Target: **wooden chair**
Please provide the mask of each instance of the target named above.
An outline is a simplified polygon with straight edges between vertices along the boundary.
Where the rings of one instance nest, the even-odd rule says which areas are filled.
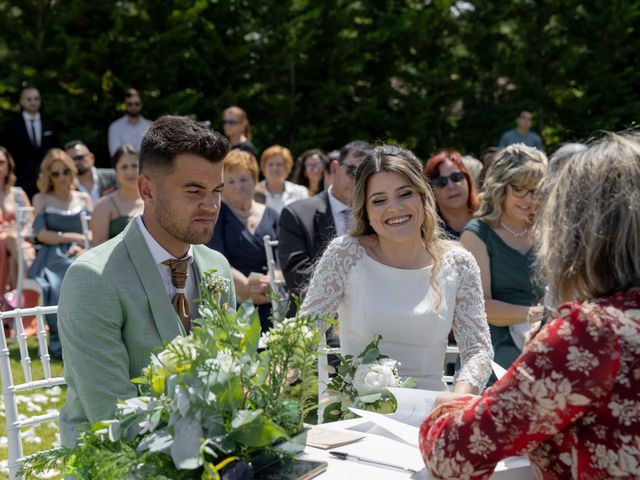
[[[21,363],[25,378],[25,382],[21,384],[14,384],[9,355],[7,340],[3,330],[0,339],[0,369],[2,384],[2,392],[5,405],[6,425],[8,444],[8,457],[9,479],[22,479],[17,473],[24,458],[21,429],[34,426],[42,423],[57,420],[59,413],[55,412],[20,419],[18,413],[16,394],[65,384],[64,378],[51,376],[51,365],[47,345],[44,315],[57,313],[58,306],[49,306],[26,309],[18,309],[0,314],[2,319],[15,319],[16,333],[16,338],[19,345]],[[37,323],[37,331],[40,360],[43,368],[43,379],[34,379],[32,374],[31,365],[32,361],[29,355],[27,344],[27,337],[23,328],[22,317],[35,316]]]

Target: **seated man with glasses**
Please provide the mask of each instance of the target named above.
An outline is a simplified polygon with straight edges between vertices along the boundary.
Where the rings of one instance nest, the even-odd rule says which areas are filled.
[[[109,126],[108,135],[108,145],[111,158],[120,146],[127,144],[132,144],[139,152],[141,145],[142,139],[152,122],[141,115],[143,103],[139,91],[130,87],[125,93],[124,102],[126,114],[116,120]]]
[[[115,171],[111,168],[97,168],[94,166],[95,160],[95,156],[81,140],[73,140],[65,144],[65,151],[73,160],[77,169],[77,189],[90,195],[93,205],[95,205],[101,196],[107,195],[117,189],[117,185]]]

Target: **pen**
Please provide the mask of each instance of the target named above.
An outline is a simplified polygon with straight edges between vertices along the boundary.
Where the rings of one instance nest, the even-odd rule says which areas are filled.
[[[377,460],[354,455],[343,452],[336,451],[332,451],[328,453],[334,457],[343,460],[350,460],[359,462],[364,463],[368,463],[374,465],[406,471],[410,473],[416,473],[417,471],[410,468],[398,465],[391,464]]]

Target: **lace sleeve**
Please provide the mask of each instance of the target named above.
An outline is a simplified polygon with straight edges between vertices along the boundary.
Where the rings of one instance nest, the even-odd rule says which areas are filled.
[[[460,248],[455,248],[446,254],[453,268],[458,271],[458,277],[456,299],[453,322],[453,332],[460,350],[461,368],[456,374],[455,381],[465,380],[482,391],[491,374],[492,369],[491,362],[494,354],[486,315],[479,268],[473,256],[465,250]]]
[[[351,270],[364,255],[364,250],[355,238],[348,236],[343,236],[335,239],[330,243],[316,266],[306,295],[300,310],[301,314],[321,315],[330,314],[335,316],[339,304],[344,295],[346,283]]]

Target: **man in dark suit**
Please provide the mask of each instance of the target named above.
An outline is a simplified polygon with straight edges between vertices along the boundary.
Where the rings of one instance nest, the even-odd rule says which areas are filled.
[[[278,238],[279,242],[278,249],[279,257],[287,286],[291,292],[299,296],[308,283],[316,262],[332,239],[337,235],[344,235],[350,227],[351,219],[351,205],[355,182],[355,171],[372,146],[366,142],[354,141],[344,146],[341,150],[338,159],[331,162],[330,169],[334,177],[332,186],[318,195],[291,203],[283,209],[280,217]]]
[[[11,154],[15,160],[17,181],[16,185],[22,187],[31,198],[37,192],[36,181],[42,160],[48,150],[59,146],[59,138],[58,133],[53,123],[42,117],[40,113],[41,99],[38,89],[33,86],[27,86],[22,89],[19,100],[21,112],[8,120],[5,125],[1,137],[1,143]]]
[[[94,207],[101,196],[108,194],[115,190],[117,186],[116,178],[114,169],[110,168],[97,168],[94,166],[95,162],[95,156],[81,140],[73,140],[65,144],[65,149],[68,155],[73,159],[78,171],[78,190],[87,193],[91,196],[92,202]]]

